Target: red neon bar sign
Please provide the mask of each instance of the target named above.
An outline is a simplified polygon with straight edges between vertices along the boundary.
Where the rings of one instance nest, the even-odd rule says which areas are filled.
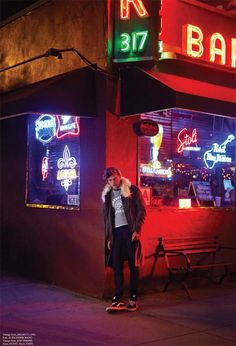
[[[204,55],[206,60],[213,63],[217,63],[223,65],[227,64],[232,67],[236,67],[236,38],[231,38],[225,39],[221,33],[217,32],[212,33],[211,35],[205,38],[202,31],[200,27],[195,25],[189,24],[183,25],[183,34],[182,36],[183,40],[182,45],[182,49],[183,53],[191,57],[196,58],[204,59]]]
[[[203,3],[195,0],[162,0],[161,4],[161,8],[159,12],[161,20],[161,25],[159,35],[159,46],[158,51],[161,55],[161,59],[186,59],[186,57],[197,62],[208,63],[219,67],[236,68],[236,48],[235,25],[235,17],[225,10],[220,10],[213,6],[210,6],[211,1]]]
[[[114,2],[114,17],[112,16],[111,22],[115,17],[115,22],[113,36],[114,43],[113,56],[113,62],[134,62],[144,60],[152,60],[155,58],[167,59],[173,58],[178,59],[186,59],[186,56],[192,60],[205,62],[225,67],[236,68],[236,50],[235,25],[234,18],[226,15],[227,13],[215,11],[215,7],[203,4],[200,1],[190,0],[118,0]]]

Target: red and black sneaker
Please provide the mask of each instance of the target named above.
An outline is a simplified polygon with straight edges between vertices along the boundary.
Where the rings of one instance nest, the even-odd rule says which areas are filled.
[[[114,297],[110,306],[106,308],[106,312],[113,313],[111,312],[124,311],[126,310],[126,307],[124,303]]]
[[[127,306],[126,307],[126,311],[132,311],[132,312],[137,310],[138,308],[137,302],[135,301],[129,300],[129,302]]]

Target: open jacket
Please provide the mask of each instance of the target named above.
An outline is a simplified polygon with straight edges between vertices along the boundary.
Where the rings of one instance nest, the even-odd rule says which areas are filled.
[[[121,197],[131,236],[133,232],[141,233],[142,226],[144,222],[146,216],[145,203],[142,196],[141,191],[136,186],[131,184],[129,180],[123,177],[121,179]],[[108,183],[104,188],[102,192],[103,209],[103,213],[105,229],[105,238],[106,242],[110,241],[112,244],[113,240],[114,218],[114,212],[111,201],[111,187]],[[136,264],[138,267],[142,263],[143,257],[141,244],[140,240],[136,242],[136,251],[135,256],[136,260]]]

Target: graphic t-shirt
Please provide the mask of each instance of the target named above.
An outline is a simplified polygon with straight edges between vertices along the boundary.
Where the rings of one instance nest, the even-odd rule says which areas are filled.
[[[114,209],[115,219],[115,227],[118,227],[123,226],[128,224],[127,221],[124,211],[124,210],[121,197],[121,190],[119,189],[113,189],[112,192],[111,196],[112,198],[112,205]]]

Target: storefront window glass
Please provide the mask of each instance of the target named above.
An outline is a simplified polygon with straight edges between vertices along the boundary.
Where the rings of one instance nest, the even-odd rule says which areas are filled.
[[[28,145],[27,168],[27,182],[26,201],[28,206],[57,208],[74,209],[78,209],[80,205],[80,133],[79,118],[72,116],[59,116],[47,114],[43,114],[39,116],[30,115],[28,122]]]
[[[235,168],[236,146],[236,121],[233,119],[199,113],[193,113],[177,109],[167,111],[143,114],[142,118],[154,120],[159,124],[159,133],[153,137],[139,137],[139,163],[140,185],[146,197],[147,204],[154,206],[179,206],[179,199],[190,198],[192,206],[235,206]]]

